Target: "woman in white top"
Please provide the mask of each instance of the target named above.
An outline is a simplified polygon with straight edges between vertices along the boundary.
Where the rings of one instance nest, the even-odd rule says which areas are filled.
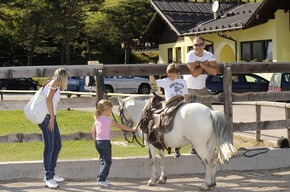
[[[64,68],[60,68],[55,71],[54,75],[44,86],[42,95],[43,94],[47,96],[47,103],[48,113],[42,123],[38,125],[42,131],[42,135],[44,143],[44,148],[43,159],[45,178],[45,185],[50,188],[57,188],[58,186],[57,182],[61,182],[65,179],[55,175],[55,169],[58,156],[62,146],[60,134],[57,122],[56,123],[57,105],[60,100],[60,90],[64,90],[67,88],[67,84],[69,76],[69,72]]]

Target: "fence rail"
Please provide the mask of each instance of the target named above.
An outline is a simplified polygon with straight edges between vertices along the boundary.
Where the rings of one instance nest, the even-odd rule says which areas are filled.
[[[245,130],[257,130],[257,134],[259,130],[284,128],[287,127],[288,139],[290,139],[289,118],[289,112],[287,112],[286,119],[277,121],[259,121],[258,114],[257,112],[257,118],[258,122],[248,123],[233,123],[233,102],[246,101],[271,101],[288,100],[290,97],[290,92],[274,93],[246,93],[240,94],[232,93],[232,74],[262,73],[285,72],[290,72],[290,62],[262,63],[248,63],[218,63],[218,73],[224,75],[224,87],[227,87],[222,94],[211,96],[206,96],[194,97],[195,102],[215,102],[224,103],[224,112],[228,121],[232,137],[234,130],[244,131]],[[33,77],[48,77],[53,76],[54,71],[60,67],[66,67],[72,76],[98,76],[102,74],[106,76],[130,76],[134,75],[138,76],[159,75],[165,74],[167,64],[147,65],[149,64],[106,65],[100,64],[98,65],[78,65],[56,66],[45,66],[23,67],[4,67],[0,68],[0,78],[10,78]],[[70,108],[85,107],[89,104],[91,106],[101,99],[102,99],[104,94],[100,88],[101,84],[99,78],[96,78],[96,88],[97,86],[96,98],[75,98],[63,99],[60,104],[60,108]],[[0,110],[5,110],[15,108],[18,103],[24,106],[24,103],[20,101],[0,101]],[[189,74],[188,68],[184,64],[180,64],[181,74]]]

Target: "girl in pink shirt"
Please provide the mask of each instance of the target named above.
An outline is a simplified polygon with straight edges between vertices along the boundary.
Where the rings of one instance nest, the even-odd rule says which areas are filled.
[[[111,125],[120,129],[127,131],[136,131],[136,127],[134,128],[130,128],[126,126],[119,124],[111,119],[109,117],[112,111],[113,105],[111,101],[103,99],[105,100],[99,100],[97,107],[97,109],[94,116],[95,118],[95,122],[91,132],[93,140],[95,141],[95,146],[99,154],[101,160],[100,171],[98,175],[97,180],[98,185],[102,186],[103,187],[107,187],[110,181],[106,180],[109,173],[110,167],[112,163],[111,145],[110,140],[110,129]]]

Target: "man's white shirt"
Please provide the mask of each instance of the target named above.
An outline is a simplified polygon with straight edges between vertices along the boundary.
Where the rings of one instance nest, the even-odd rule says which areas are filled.
[[[197,77],[195,78],[190,74],[188,75],[183,75],[183,79],[187,82],[187,85],[189,89],[202,89],[204,88],[206,83],[206,79],[207,75],[203,74],[201,74]],[[203,62],[207,60],[208,61],[216,61],[216,59],[214,55],[212,53],[205,50],[203,50],[203,56],[201,57],[197,57],[199,56],[195,55],[194,50],[192,50],[188,52],[185,59],[185,63],[188,63],[198,61]]]

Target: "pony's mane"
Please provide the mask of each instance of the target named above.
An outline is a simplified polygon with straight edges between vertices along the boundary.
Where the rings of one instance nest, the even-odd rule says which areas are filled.
[[[132,100],[137,101],[145,101],[147,102],[153,97],[151,96],[137,97],[131,96],[125,99],[128,101]]]

